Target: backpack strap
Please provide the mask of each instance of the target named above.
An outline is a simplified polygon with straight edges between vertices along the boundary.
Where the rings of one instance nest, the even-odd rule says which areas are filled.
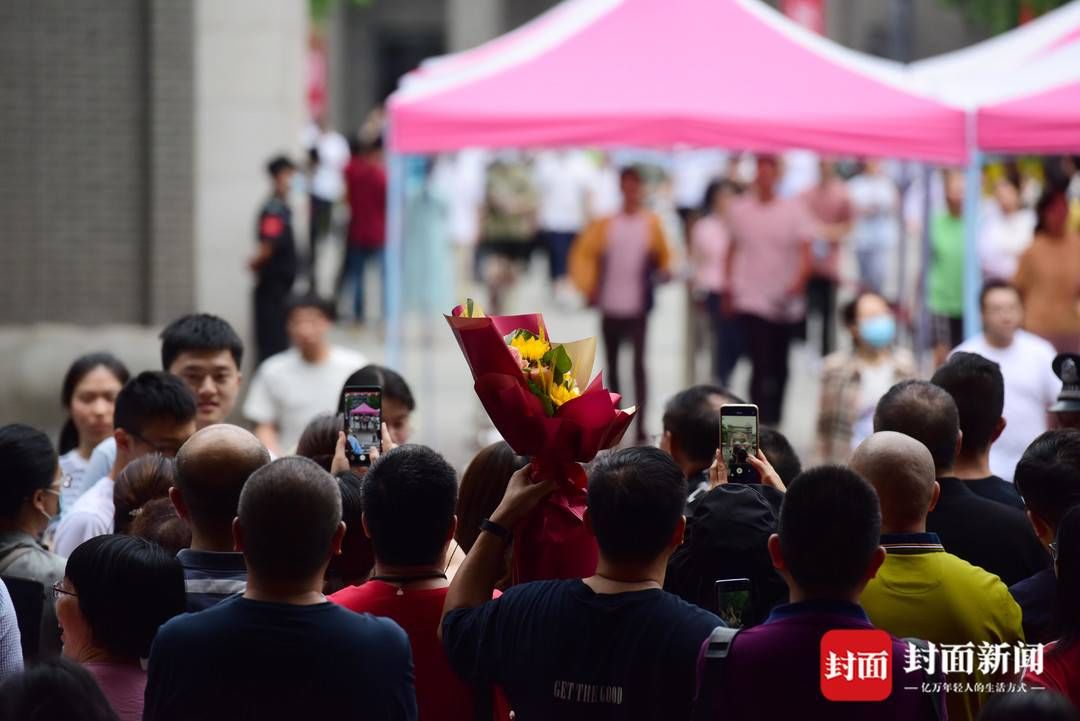
[[[741,629],[720,626],[714,629],[708,640],[703,657],[703,663],[698,692],[694,705],[693,720],[700,721],[722,718],[724,714],[722,707],[722,688],[725,660],[730,654],[734,640]]]

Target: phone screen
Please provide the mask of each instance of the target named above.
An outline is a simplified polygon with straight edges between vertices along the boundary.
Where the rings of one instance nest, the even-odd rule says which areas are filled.
[[[748,404],[722,405],[720,418],[721,424],[721,446],[722,456],[728,467],[729,480],[734,482],[756,480],[756,475],[746,459],[748,455],[756,456],[758,449],[758,408],[754,405]]]
[[[377,388],[368,389],[347,389],[342,397],[345,417],[345,430],[347,438],[346,454],[353,465],[371,465],[371,448],[378,449],[381,453],[381,390]]]
[[[739,628],[743,626],[750,606],[751,596],[750,579],[743,578],[739,579],[727,579],[715,581],[718,601],[718,615],[727,626],[733,628]]]

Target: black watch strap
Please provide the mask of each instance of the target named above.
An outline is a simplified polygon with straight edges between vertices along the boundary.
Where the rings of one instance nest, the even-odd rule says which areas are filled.
[[[488,532],[498,537],[508,544],[512,543],[513,534],[510,530],[486,518],[480,521],[479,526],[480,530]]]

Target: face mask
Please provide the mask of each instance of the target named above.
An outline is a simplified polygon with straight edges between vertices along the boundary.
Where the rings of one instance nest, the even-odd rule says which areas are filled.
[[[38,508],[39,511],[50,523],[54,520],[59,518],[62,514],[63,508],[63,494],[56,492],[46,488],[45,493],[50,494],[55,494],[57,498],[57,504],[58,510],[55,515],[50,515],[42,508]]]
[[[891,315],[881,315],[862,321],[858,327],[860,338],[871,347],[880,349],[889,346],[895,338],[896,329],[895,320]]]

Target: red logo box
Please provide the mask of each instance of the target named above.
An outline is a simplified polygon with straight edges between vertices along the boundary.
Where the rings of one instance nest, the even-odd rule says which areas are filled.
[[[892,655],[893,649],[891,636],[884,630],[834,630],[823,634],[820,645],[820,688],[823,696],[830,701],[882,701],[891,695],[893,680]]]

